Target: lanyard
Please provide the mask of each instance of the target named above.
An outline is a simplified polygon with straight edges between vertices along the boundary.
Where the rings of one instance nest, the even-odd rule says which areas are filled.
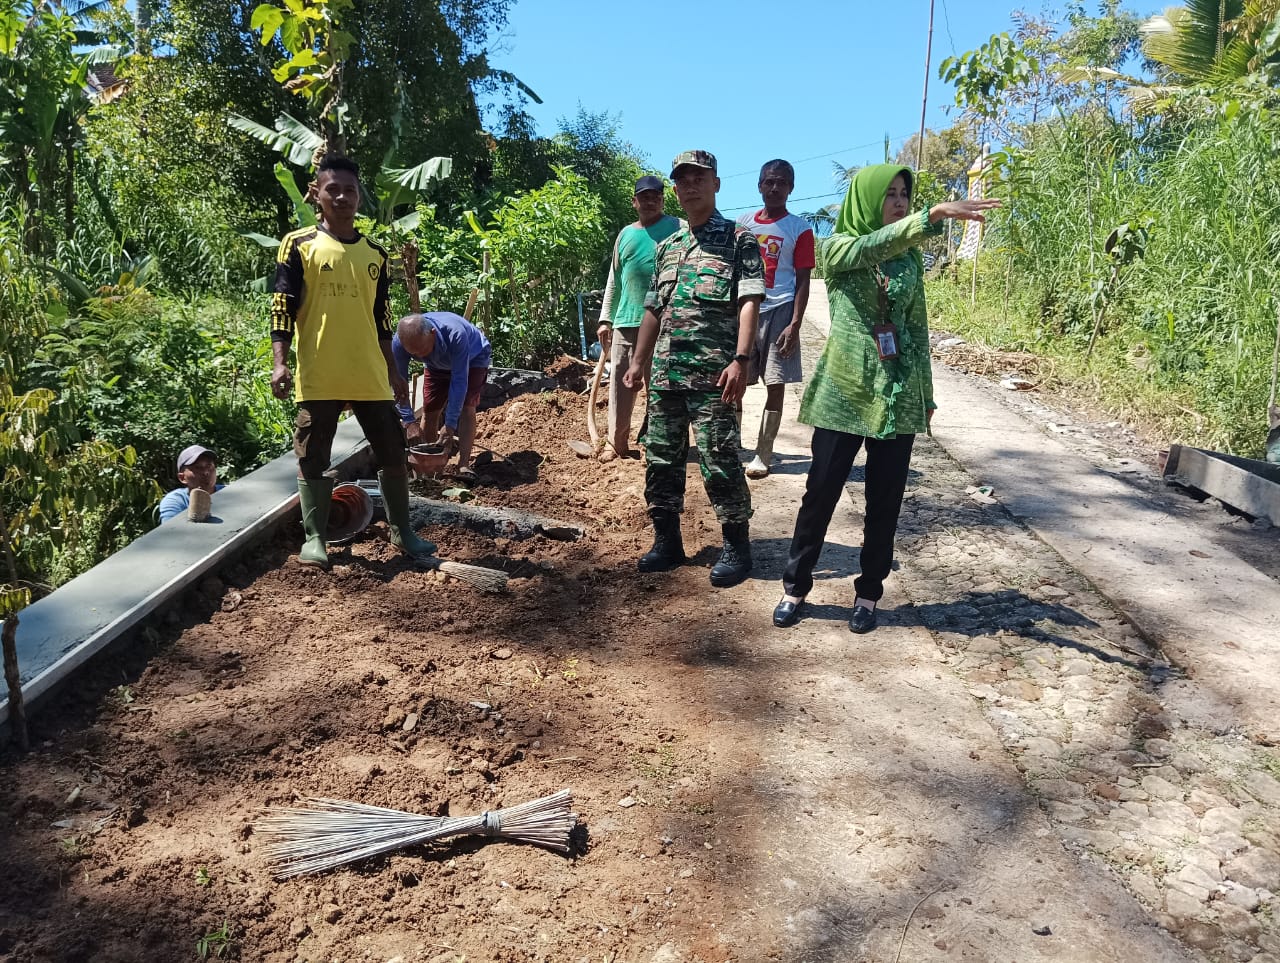
[[[889,323],[890,302],[888,294],[889,279],[878,264],[873,267],[873,276],[877,289],[879,319],[881,323]]]

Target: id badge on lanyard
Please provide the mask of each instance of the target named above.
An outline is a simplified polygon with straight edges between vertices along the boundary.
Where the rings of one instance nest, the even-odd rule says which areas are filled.
[[[899,353],[898,334],[896,327],[889,318],[888,277],[877,267],[874,272],[877,288],[880,323],[872,328],[880,361],[884,361],[897,358]]]

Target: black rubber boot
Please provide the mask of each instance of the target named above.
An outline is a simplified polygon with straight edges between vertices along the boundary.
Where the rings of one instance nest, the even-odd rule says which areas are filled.
[[[675,568],[687,561],[683,548],[679,513],[654,508],[651,512],[655,534],[654,543],[650,551],[641,557],[638,562],[638,571],[643,572],[662,572]]]
[[[752,569],[752,562],[749,537],[749,524],[746,522],[722,524],[723,546],[721,557],[712,568],[710,574],[710,583],[716,587],[730,587],[743,581]]]

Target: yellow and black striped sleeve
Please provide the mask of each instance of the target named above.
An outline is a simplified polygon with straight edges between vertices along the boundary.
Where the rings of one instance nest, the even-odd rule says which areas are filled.
[[[380,261],[374,303],[374,318],[379,340],[391,340],[395,330],[395,326],[392,321],[392,307],[389,286],[390,263],[386,250],[370,240],[369,244],[380,257]]]
[[[285,236],[278,251],[271,309],[271,337],[273,342],[291,343],[295,329],[297,313],[304,291],[303,265],[299,245],[303,239],[302,232],[295,232]]]

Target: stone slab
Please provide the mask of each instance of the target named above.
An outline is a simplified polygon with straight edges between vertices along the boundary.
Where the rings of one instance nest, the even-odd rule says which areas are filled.
[[[1196,488],[1249,515],[1266,519],[1273,525],[1280,526],[1280,465],[1174,444],[1170,450],[1164,476],[1186,486]]]

